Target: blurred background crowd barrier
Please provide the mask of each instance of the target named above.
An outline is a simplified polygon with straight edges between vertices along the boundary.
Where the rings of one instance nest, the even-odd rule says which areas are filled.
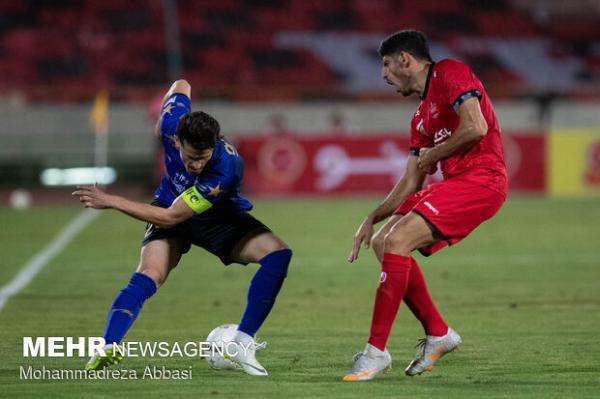
[[[246,189],[251,195],[344,194],[348,196],[386,192],[400,176],[407,154],[408,126],[417,101],[401,99],[380,77],[380,60],[376,50],[380,40],[393,31],[409,27],[420,29],[428,34],[434,59],[450,57],[466,61],[482,80],[494,102],[503,131],[512,192],[554,195],[586,195],[600,190],[600,0],[514,0],[351,0],[228,0],[212,1],[138,0],[134,1],[0,0],[0,190],[39,187],[44,171],[89,166],[109,166],[115,170],[118,184],[152,187],[159,173],[156,161],[160,150],[153,133],[161,98],[171,81],[183,77],[193,85],[194,109],[204,109],[218,118],[227,137],[237,144],[246,161]]]

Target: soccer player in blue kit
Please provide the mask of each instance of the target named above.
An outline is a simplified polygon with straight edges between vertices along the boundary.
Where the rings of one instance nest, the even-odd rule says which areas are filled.
[[[232,358],[247,374],[260,376],[269,374],[256,359],[254,336],[268,315],[286,276],[292,253],[285,243],[267,227],[248,213],[253,205],[240,194],[243,172],[243,162],[236,149],[221,136],[219,123],[212,116],[200,111],[191,113],[191,86],[184,80],[177,80],[171,87],[165,97],[156,131],[164,147],[165,172],[152,204],[145,204],[107,193],[95,185],[77,187],[73,194],[86,208],[105,209],[116,209],[134,218],[147,222],[148,226],[142,245],[140,261],[137,270],[115,299],[109,312],[104,335],[106,344],[104,357],[98,353],[86,364],[86,370],[97,370],[120,361],[122,357],[113,350],[115,344],[119,344],[138,316],[144,302],[153,295],[165,281],[169,273],[178,263],[182,255],[188,252],[192,244],[203,248],[219,257],[225,265],[232,263],[260,263],[259,267],[249,286],[246,306],[234,340],[239,345],[238,355]]]

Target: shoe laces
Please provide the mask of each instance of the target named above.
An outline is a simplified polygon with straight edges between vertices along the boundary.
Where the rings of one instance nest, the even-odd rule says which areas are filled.
[[[267,343],[266,341],[263,341],[259,342],[254,342],[253,344],[253,348],[256,350],[261,350],[266,348],[267,347]]]
[[[419,357],[423,357],[425,353],[425,349],[427,341],[427,338],[421,338],[420,340],[419,338],[417,345],[415,345],[415,348],[417,348],[417,356]]]
[[[364,371],[366,367],[368,367],[369,358],[368,358],[364,353],[360,352],[354,355],[354,364],[352,368],[352,372],[360,372]]]

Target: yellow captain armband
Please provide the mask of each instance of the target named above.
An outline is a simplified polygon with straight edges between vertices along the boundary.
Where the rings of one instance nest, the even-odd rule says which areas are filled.
[[[194,185],[183,192],[181,196],[185,203],[197,214],[199,214],[207,210],[212,207],[212,203],[203,197],[198,191]]]

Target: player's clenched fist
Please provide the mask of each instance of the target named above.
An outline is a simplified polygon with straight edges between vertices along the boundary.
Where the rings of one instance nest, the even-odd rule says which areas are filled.
[[[103,209],[111,207],[110,202],[110,195],[100,189],[98,185],[91,185],[89,186],[77,186],[77,190],[72,193],[72,196],[78,199],[86,208]]]
[[[420,170],[429,174],[432,174],[436,172],[437,168],[436,163],[437,165],[437,161],[433,155],[432,148],[421,148],[419,152],[418,162],[418,166]]]
[[[355,234],[354,239],[353,247],[348,259],[349,262],[352,262],[357,259],[360,249],[362,242],[368,250],[374,232],[373,225],[373,220],[368,216],[362,223]]]

